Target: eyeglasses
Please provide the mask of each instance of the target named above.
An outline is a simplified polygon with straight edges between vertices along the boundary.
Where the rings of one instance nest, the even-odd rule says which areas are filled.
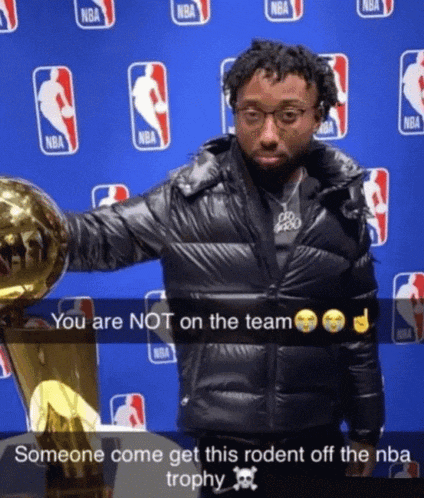
[[[262,128],[267,115],[273,115],[274,121],[278,128],[283,129],[287,128],[287,125],[291,125],[297,122],[310,109],[315,109],[316,106],[307,108],[289,107],[275,110],[271,112],[267,112],[255,107],[248,107],[236,108],[236,112],[241,118],[246,125],[252,128]]]

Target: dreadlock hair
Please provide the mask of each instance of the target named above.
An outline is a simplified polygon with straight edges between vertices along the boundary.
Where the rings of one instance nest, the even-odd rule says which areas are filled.
[[[301,45],[293,46],[274,41],[254,39],[250,48],[239,56],[224,77],[223,86],[224,94],[229,96],[229,103],[234,112],[236,104],[238,91],[249,81],[258,69],[264,69],[268,78],[276,75],[276,81],[281,81],[289,74],[295,74],[305,79],[308,85],[315,83],[318,91],[318,100],[317,105],[321,110],[323,119],[327,118],[330,108],[338,103],[336,86],[333,71],[325,59],[313,53]]]

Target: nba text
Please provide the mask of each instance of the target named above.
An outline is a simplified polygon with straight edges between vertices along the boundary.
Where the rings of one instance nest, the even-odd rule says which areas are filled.
[[[81,11],[81,17],[84,23],[93,23],[97,22],[100,23],[101,19],[101,17],[100,12],[98,8],[82,8]]]
[[[290,4],[288,0],[280,0],[276,1],[272,1],[271,4],[271,15],[289,15],[290,11]]]
[[[380,8],[379,4],[379,0],[362,0],[362,10],[366,12],[371,12],[378,11]]]

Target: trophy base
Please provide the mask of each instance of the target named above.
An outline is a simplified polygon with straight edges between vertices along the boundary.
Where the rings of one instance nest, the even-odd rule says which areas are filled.
[[[110,488],[98,487],[93,488],[79,487],[71,488],[64,489],[60,488],[55,488],[47,489],[45,497],[48,498],[110,498],[112,495]]]
[[[110,488],[104,484],[103,474],[90,475],[86,475],[82,477],[70,477],[64,476],[62,467],[55,465],[48,465],[46,475],[46,498],[107,498],[111,496]],[[91,469],[85,469],[86,472],[95,471],[92,467]]]
[[[46,498],[108,498],[112,496],[110,490],[105,488],[99,487],[101,488],[78,488],[60,489],[56,488],[48,489],[46,493]]]

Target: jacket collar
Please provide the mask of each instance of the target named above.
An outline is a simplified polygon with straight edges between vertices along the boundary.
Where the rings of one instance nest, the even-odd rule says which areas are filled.
[[[309,175],[316,178],[320,181],[323,190],[328,189],[343,188],[356,181],[362,180],[363,174],[363,169],[349,156],[339,149],[319,141],[313,140],[308,151],[306,158],[306,165]]]
[[[322,142],[313,140],[305,157],[305,165],[310,176],[318,180],[319,185],[318,199],[326,197],[335,198],[341,191],[345,192],[343,196],[344,200],[340,207],[345,217],[355,217],[366,208],[361,189],[362,187],[363,170],[352,158],[340,150]],[[171,174],[172,181],[185,197],[189,197],[216,184],[226,176],[235,174],[246,189],[251,190],[251,178],[247,171],[238,146],[236,139],[233,135],[227,135],[206,142],[194,158],[191,164],[181,168],[175,173]]]
[[[228,135],[223,137],[206,142],[194,158],[190,164],[186,165],[171,173],[171,180],[185,197],[189,197],[195,194],[218,183],[223,178],[223,173],[221,163],[221,154],[229,152],[232,140],[232,136]]]

